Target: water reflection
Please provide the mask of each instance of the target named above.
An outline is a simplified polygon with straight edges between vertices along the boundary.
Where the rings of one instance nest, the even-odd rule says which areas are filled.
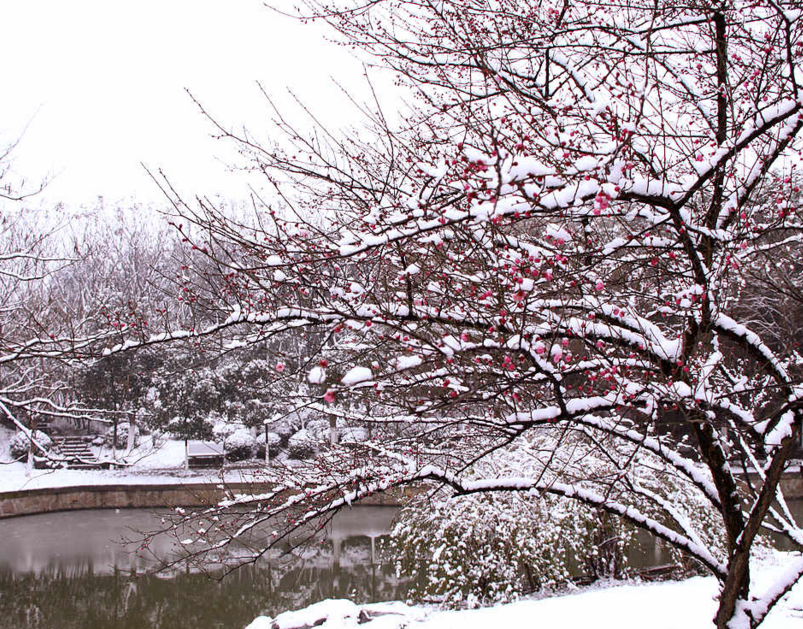
[[[50,514],[0,521],[0,628],[62,629],[233,628],[246,626],[259,613],[274,614],[285,609],[302,607],[328,597],[347,597],[359,602],[404,598],[409,584],[396,578],[391,566],[378,562],[377,541],[388,532],[395,510],[387,507],[360,507],[343,513],[332,523],[329,539],[307,547],[295,558],[278,549],[257,564],[240,569],[223,580],[215,580],[179,564],[168,578],[145,574],[154,564],[147,554],[137,553],[138,545],[117,543],[122,537],[135,538],[133,531],[153,530],[159,523],[160,517],[144,510],[103,510]],[[154,539],[149,548],[163,559],[175,551],[174,539],[165,536]]]

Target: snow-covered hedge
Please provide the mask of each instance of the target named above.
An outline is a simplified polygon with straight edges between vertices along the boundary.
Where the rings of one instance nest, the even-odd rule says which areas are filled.
[[[291,436],[288,442],[288,453],[291,458],[301,459],[308,458],[314,455],[317,449],[317,445],[306,429],[302,429]]]
[[[256,440],[249,428],[239,427],[229,434],[224,441],[224,448],[226,459],[230,461],[238,461],[248,459],[253,457],[256,446]]]
[[[315,419],[308,422],[307,423],[305,428],[310,438],[311,439],[318,442],[328,442],[330,433],[329,420],[327,419]]]
[[[9,442],[9,448],[11,456],[15,459],[20,459],[26,457],[30,446],[30,439],[24,432],[19,432],[13,436]],[[51,448],[53,441],[48,435],[41,431],[35,431],[33,437],[39,444],[46,448]],[[42,454],[39,450],[34,447],[34,454]]]
[[[246,428],[243,424],[236,422],[228,421],[228,419],[219,413],[213,411],[208,414],[206,421],[212,426],[211,431],[215,439],[219,441],[224,441],[230,436],[238,430]]]
[[[624,563],[624,548],[634,535],[634,531],[618,522],[600,520],[596,511],[576,502],[554,497],[529,497],[508,493],[488,493],[449,499],[417,499],[401,511],[387,547],[395,560],[398,574],[413,577],[415,584],[409,594],[415,600],[438,601],[449,607],[484,604],[514,600],[523,594],[564,584],[573,577],[588,573],[590,569],[598,573],[622,571]],[[601,528],[605,530],[605,546],[598,545],[595,533]]]

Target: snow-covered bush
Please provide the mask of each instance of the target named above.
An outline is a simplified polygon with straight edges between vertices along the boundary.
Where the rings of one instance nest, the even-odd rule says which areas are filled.
[[[207,416],[207,421],[212,427],[211,431],[215,439],[219,441],[223,441],[239,429],[244,428],[244,425],[236,422],[229,422],[222,414],[212,410]]]
[[[454,498],[442,493],[413,499],[399,514],[388,547],[399,573],[415,579],[410,597],[421,600],[436,600],[447,606],[484,604],[511,600],[529,592],[557,587],[574,578],[593,579],[622,576],[628,570],[626,550],[637,544],[636,527],[596,507],[558,495],[514,491],[479,493]],[[698,533],[698,539],[722,561],[726,558],[724,534],[717,521],[720,516],[695,489],[660,471],[655,455],[640,451],[629,458],[638,495],[616,494],[609,499],[622,501],[623,508],[636,507],[651,515],[668,527],[681,525]],[[502,479],[537,475],[547,459],[561,468],[566,477],[583,472],[590,478],[599,477],[601,482],[586,480],[584,490],[596,493],[605,489],[604,455],[596,443],[580,435],[563,435],[564,444],[571,445],[569,457],[556,453],[551,437],[542,435],[499,452],[470,470],[478,478],[495,476]],[[702,565],[674,548],[670,554],[672,562],[685,573],[701,571]],[[651,508],[652,501],[671,506],[672,519]]]
[[[317,442],[326,443],[330,442],[330,422],[328,418],[323,418],[310,421],[306,424],[306,429],[312,439]],[[337,419],[336,425],[339,432],[346,428],[346,422],[342,419]]]
[[[315,419],[306,423],[306,431],[311,439],[318,442],[329,442],[329,434],[330,428],[328,419]]]
[[[269,424],[269,431],[279,436],[281,443],[281,445],[286,445],[296,429],[289,420],[283,420],[275,422]]]
[[[30,439],[24,432],[19,432],[9,441],[9,449],[11,456],[15,459],[20,459],[27,456],[30,446]],[[35,431],[33,435],[34,439],[41,445],[46,448],[50,448],[53,444],[52,440],[48,435],[41,431]],[[34,448],[34,454],[41,454],[38,449]]]
[[[275,456],[279,453],[282,443],[281,437],[276,432],[268,432],[268,442],[269,452],[271,457]],[[255,456],[258,458],[263,459],[265,455],[265,433],[263,432],[256,437],[255,444]]]
[[[224,448],[226,459],[230,461],[238,461],[247,459],[253,456],[256,444],[256,439],[248,428],[243,427],[239,427],[226,437],[224,441]]]
[[[291,458],[302,459],[311,457],[316,453],[317,446],[306,429],[302,429],[291,436],[288,442],[288,453]]]
[[[366,428],[357,426],[358,427],[348,427],[341,431],[340,442],[343,443],[362,443],[368,440],[369,438],[368,430]]]
[[[117,448],[124,448],[128,446],[129,422],[121,422],[117,424],[116,439],[116,443],[113,444],[115,432],[114,431],[114,426],[110,426],[106,431],[106,435],[105,442]],[[140,436],[140,431],[139,427],[135,425],[134,428],[134,446],[138,443]]]
[[[436,600],[447,606],[475,605],[514,600],[522,594],[563,585],[573,577],[587,574],[589,566],[594,566],[598,574],[608,565],[616,577],[625,564],[623,550],[634,536],[634,529],[611,519],[602,521],[596,510],[570,500],[549,496],[531,496],[508,493],[489,493],[453,498],[418,498],[400,512],[388,546],[399,573],[414,578],[415,584],[409,594],[416,600]],[[595,533],[601,526],[605,531],[605,547],[596,544]]]
[[[152,432],[150,425],[150,414],[145,407],[140,407],[136,413],[135,423],[139,431],[139,435],[150,435]]]

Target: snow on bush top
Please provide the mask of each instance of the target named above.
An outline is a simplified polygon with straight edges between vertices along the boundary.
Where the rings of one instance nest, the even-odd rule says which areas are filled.
[[[351,369],[342,379],[342,384],[349,386],[372,380],[373,376],[371,369],[364,367],[359,367],[359,366]]]

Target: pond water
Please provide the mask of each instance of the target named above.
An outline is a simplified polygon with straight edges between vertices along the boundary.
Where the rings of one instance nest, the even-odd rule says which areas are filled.
[[[388,532],[397,509],[388,507],[357,507],[339,514],[330,526],[329,537],[290,557],[282,549],[219,580],[179,564],[166,577],[147,574],[157,564],[152,558],[136,552],[140,545],[136,542],[120,543],[140,537],[137,532],[158,529],[160,514],[147,510],[98,510],[44,514],[0,521],[0,629],[218,629],[241,629],[261,613],[270,614],[307,605],[329,597],[350,598],[358,602],[403,599],[409,586],[397,578],[391,566],[381,562],[375,550],[380,538]],[[150,550],[162,560],[176,552],[173,538],[164,535],[150,543]]]

